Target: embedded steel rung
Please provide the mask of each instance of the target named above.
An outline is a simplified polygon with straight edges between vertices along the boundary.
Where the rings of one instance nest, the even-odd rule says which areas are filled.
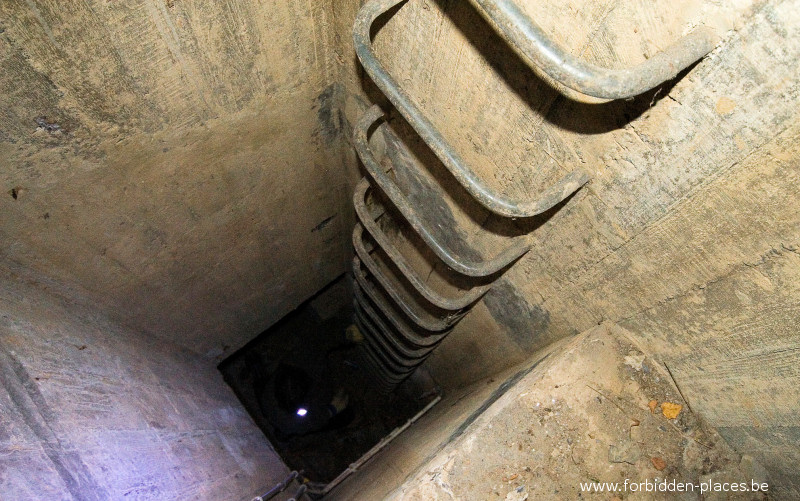
[[[636,96],[669,80],[713,50],[720,39],[715,30],[700,26],[640,64],[627,69],[610,69],[597,66],[578,59],[557,44],[512,0],[469,0],[495,30],[522,58],[531,68],[542,72],[551,80],[584,95],[604,99],[622,99]],[[385,4],[396,4],[403,0],[389,0]]]
[[[440,258],[452,269],[464,275],[475,277],[483,277],[494,274],[506,268],[522,256],[529,250],[530,246],[526,241],[519,240],[494,257],[482,262],[470,262],[463,258],[456,256],[446,243],[444,237],[436,234],[434,228],[427,226],[398,186],[382,168],[373,154],[369,145],[367,133],[371,126],[378,120],[383,119],[383,111],[376,105],[367,110],[356,125],[354,133],[354,144],[357,152],[368,172],[382,190],[412,227],[433,251]]]
[[[364,336],[370,338],[392,361],[400,372],[404,368],[414,367],[421,363],[431,350],[426,351],[415,357],[407,357],[402,354],[398,353],[394,345],[387,341],[385,334],[378,332],[379,328],[374,322],[372,318],[368,316],[359,303],[356,306],[356,319],[359,323],[359,328],[363,327],[365,329]]]
[[[472,288],[460,297],[454,298],[446,297],[435,290],[425,281],[417,273],[398,249],[392,243],[376,222],[376,216],[370,213],[365,202],[370,187],[369,183],[365,177],[357,186],[354,195],[354,205],[360,222],[380,248],[387,254],[392,261],[415,288],[422,295],[437,307],[448,310],[461,310],[471,305],[480,299],[491,287],[494,282]]]
[[[369,353],[367,348],[362,345],[359,349],[360,356],[363,367],[372,377],[371,382],[378,387],[380,391],[387,394],[392,392],[400,382],[390,382],[384,379],[384,376],[380,373],[373,356]]]
[[[365,342],[369,344],[373,351],[379,358],[384,367],[390,373],[399,375],[407,373],[409,370],[413,370],[418,364],[415,362],[408,365],[402,365],[392,358],[386,351],[384,347],[377,342],[375,334],[371,332],[371,328],[366,323],[366,319],[356,316],[355,318],[356,324],[363,334],[365,338]]]
[[[374,368],[385,382],[392,384],[397,384],[406,378],[411,373],[403,374],[398,374],[388,369],[385,365],[380,357],[377,353],[372,345],[366,344],[362,344],[361,347],[363,351],[367,354]]]
[[[370,317],[358,305],[356,312],[355,318],[360,329],[366,329],[363,333],[366,339],[367,338],[388,357],[395,366],[397,371],[402,371],[406,368],[412,368],[419,364],[427,356],[427,352],[420,357],[414,358],[410,358],[399,355],[380,333],[377,332],[377,328]]]
[[[370,32],[374,21],[393,7],[406,0],[371,0],[364,5],[359,12],[355,21],[353,35],[356,52],[364,68],[377,85],[463,187],[479,202],[492,212],[508,217],[531,217],[546,211],[565,199],[589,181],[588,174],[578,169],[574,170],[549,187],[535,200],[519,200],[509,199],[487,185],[476,172],[467,167],[463,160],[419,109],[394,78],[386,71],[377,58],[372,47]],[[379,112],[374,107],[365,116],[373,119],[361,121],[371,124],[377,120]],[[359,127],[355,134],[356,138],[360,135],[366,140],[366,129]]]
[[[365,343],[360,346],[362,350],[367,356],[369,361],[375,372],[379,374],[384,381],[391,384],[395,384],[401,381],[404,376],[389,371],[383,362],[378,356],[374,350],[374,347]]]
[[[418,333],[406,322],[402,319],[401,314],[389,302],[386,297],[381,294],[374,285],[369,282],[361,266],[362,266],[360,259],[356,256],[353,260],[353,272],[356,278],[356,282],[377,307],[390,322],[401,336],[404,341],[414,346],[422,348],[435,345],[444,337],[449,333],[449,330],[429,335],[422,335]]]
[[[363,235],[363,227],[357,223],[354,228],[353,235],[353,244],[357,254],[370,273],[406,315],[410,319],[417,325],[426,330],[433,332],[440,332],[451,326],[464,316],[448,312],[446,316],[439,318],[427,311],[417,302],[412,297],[402,284],[392,279],[390,272],[381,267],[366,248],[362,239]]]
[[[400,334],[392,327],[387,325],[383,320],[380,315],[373,307],[370,299],[365,296],[357,282],[354,285],[354,292],[357,306],[373,324],[378,335],[391,349],[397,356],[405,359],[412,360],[420,359],[426,357],[438,344],[420,348],[408,346],[408,343],[399,338]]]

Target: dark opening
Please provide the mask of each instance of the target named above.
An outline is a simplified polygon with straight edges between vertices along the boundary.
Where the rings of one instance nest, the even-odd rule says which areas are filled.
[[[309,481],[325,484],[331,481],[393,430],[400,426],[422,409],[436,392],[434,382],[420,369],[390,394],[383,394],[374,384],[361,359],[358,333],[350,328],[353,323],[352,287],[349,276],[342,276],[220,364],[219,369],[244,406],[289,467],[302,472]]]

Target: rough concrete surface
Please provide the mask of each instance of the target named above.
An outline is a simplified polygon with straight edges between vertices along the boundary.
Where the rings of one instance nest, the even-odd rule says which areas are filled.
[[[533,249],[503,278],[514,293],[487,299],[470,313],[429,361],[432,374],[446,384],[463,385],[522,360],[542,346],[607,321],[621,322],[664,358],[676,361],[675,379],[693,395],[704,395],[692,409],[715,426],[730,426],[727,435],[738,450],[776,467],[796,464],[797,424],[798,355],[796,273],[791,266],[772,267],[770,260],[791,261],[800,237],[800,152],[796,149],[800,86],[796,70],[800,54],[798,2],[790,0],[726,2],[518,2],[548,33],[579,57],[610,68],[637,64],[697,24],[731,27],[716,50],[676,80],[632,100],[590,105],[565,99],[535,76],[489,29],[465,1],[410,0],[382,25],[374,40],[380,59],[469,164],[505,195],[528,196],[575,167],[584,169],[593,180],[559,209],[531,222]],[[429,167],[445,190],[456,191],[453,179],[434,162]],[[784,466],[782,483],[793,493],[798,476]],[[364,100],[381,100],[366,78],[360,90]],[[764,261],[770,266],[769,276],[748,269]],[[743,402],[753,411],[722,412]],[[715,284],[729,292],[711,297]],[[459,222],[459,228],[472,228],[475,221]],[[346,113],[353,121],[356,105]]]
[[[472,423],[516,381],[536,367],[548,353],[564,343],[556,343],[524,363],[515,366],[461,388],[444,390],[441,401],[409,428],[386,446],[378,456],[364,464],[352,477],[338,486],[330,495],[332,499],[340,500],[361,499],[385,499],[399,486],[403,484],[420,466],[426,464],[441,451],[444,446],[458,436]]]
[[[173,343],[124,331],[76,294],[67,299],[50,294],[24,275],[12,273],[0,291],[0,422],[0,498],[6,500],[214,499],[249,499],[281,480],[289,472],[212,365],[205,359]]]
[[[489,376],[509,372],[542,348],[608,321],[623,324],[647,353],[666,363],[692,412],[716,428],[732,447],[765,466],[788,500],[798,495],[798,333],[800,217],[800,79],[800,3],[796,0],[566,1],[518,2],[557,41],[585,60],[613,68],[638,64],[699,23],[728,28],[718,49],[677,79],[632,100],[588,105],[564,98],[529,70],[465,1],[409,0],[374,34],[378,56],[475,171],[504,194],[529,198],[566,171],[583,168],[593,181],[556,210],[528,221],[504,222],[458,207],[464,192],[434,159],[427,166],[450,196],[441,207],[465,241],[477,242],[483,231],[494,233],[481,250],[496,250],[508,232],[528,232],[533,248],[430,357],[427,367],[447,391],[463,397],[445,420],[427,419],[413,441],[448,433],[473,412]],[[242,345],[344,271],[350,258],[351,189],[359,174],[354,152],[346,144],[359,113],[384,98],[359,68],[349,35],[360,0],[199,1],[190,0],[85,1],[7,0],[0,7],[0,293],[25,303],[16,276],[82,303],[90,313],[69,325],[108,318],[103,354],[119,349],[132,358],[97,360],[98,372],[121,373],[164,340],[160,357],[182,356],[172,342],[206,357],[207,365]],[[31,374],[61,362],[47,338],[63,332],[47,309],[30,307],[13,316],[35,327],[44,322],[53,329],[24,337],[19,364]],[[69,430],[48,431],[39,417],[25,425],[41,434],[24,442],[42,458],[42,481],[54,493],[64,481],[46,451]],[[395,480],[428,457],[409,449],[375,463]],[[72,385],[38,390],[45,402],[68,399]],[[3,386],[21,396],[16,405],[33,410],[28,386]],[[74,487],[100,478],[75,463]],[[69,450],[56,459],[98,464]],[[122,406],[127,397],[110,390],[108,398]],[[667,451],[677,459],[680,445],[672,441]],[[570,476],[586,473],[584,466],[572,465]],[[16,374],[14,354],[3,365]],[[68,403],[94,410],[95,401]],[[616,423],[599,420],[608,435]],[[691,473],[688,463],[666,461]]]
[[[602,499],[765,499],[761,492],[738,495],[699,494],[700,483],[745,482],[749,485],[752,479],[764,484],[763,468],[750,458],[741,458],[709,427],[687,407],[660,361],[639,350],[617,326],[605,325],[588,331],[553,353],[494,403],[471,425],[414,474],[388,499],[421,500],[461,499],[465,500]],[[635,482],[662,480],[698,483],[698,492],[684,494],[649,492],[594,493],[581,490],[581,484],[601,486],[605,483],[624,483],[625,479]]]
[[[104,310],[129,326],[172,340],[204,355],[218,356],[239,347],[344,271],[350,252],[347,235],[352,210],[343,160],[336,64],[331,50],[334,32],[327,30],[334,2],[260,2],[245,0],[220,3],[157,0],[67,3],[39,0],[0,2],[0,240],[0,258],[35,269],[52,278],[87,289]]]

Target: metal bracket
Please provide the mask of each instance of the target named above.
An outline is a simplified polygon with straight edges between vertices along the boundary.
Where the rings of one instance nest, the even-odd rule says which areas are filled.
[[[391,277],[391,273],[381,268],[366,248],[362,239],[363,235],[363,227],[359,223],[354,227],[353,236],[353,243],[357,254],[370,273],[401,309],[415,324],[428,331],[437,332],[442,331],[448,328],[463,316],[456,313],[448,313],[440,318],[425,310],[404,287]]]

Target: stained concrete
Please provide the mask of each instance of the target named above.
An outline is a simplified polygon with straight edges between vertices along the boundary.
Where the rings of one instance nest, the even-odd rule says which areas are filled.
[[[633,100],[589,105],[564,98],[528,70],[465,2],[413,0],[403,5],[374,35],[377,54],[427,116],[473,168],[505,195],[528,197],[575,167],[585,170],[593,180],[555,212],[536,219],[530,238],[533,248],[503,279],[513,293],[487,299],[472,311],[428,362],[432,373],[447,386],[467,385],[527,358],[538,349],[607,321],[620,322],[676,368],[675,377],[698,413],[725,432],[737,449],[769,465],[789,493],[796,489],[796,447],[786,445],[796,439],[798,370],[795,284],[798,278],[792,263],[800,236],[797,131],[800,92],[795,67],[800,56],[798,6],[795,1],[723,2],[519,2],[528,13],[573,54],[606,67],[625,67],[639,63],[695,25],[730,26],[718,48],[679,78]],[[350,88],[366,102],[382,99],[367,78]],[[435,161],[429,168],[446,191],[458,191],[454,181]],[[350,121],[358,115],[357,105],[347,110]],[[459,229],[472,228],[477,221],[464,220]]]
[[[288,471],[214,367],[203,358],[178,345],[122,329],[73,291],[68,299],[34,284],[37,280],[26,273],[9,273],[0,292],[0,376],[0,408],[3,424],[0,434],[0,497],[7,499],[109,500],[114,499],[250,499],[284,478]]]
[[[619,322],[669,367],[693,411],[717,428],[740,453],[753,454],[791,494],[795,488],[797,408],[797,250],[800,240],[797,61],[800,57],[798,6],[795,0],[642,2],[519,2],[549,34],[579,57],[613,68],[639,63],[697,24],[732,27],[717,50],[676,80],[630,101],[588,105],[567,100],[530,72],[464,1],[410,0],[375,35],[378,55],[469,163],[506,194],[528,197],[573,168],[585,169],[593,181],[556,211],[530,222],[533,250],[508,273],[497,292],[478,305],[428,361],[428,367],[445,389],[466,399],[482,393],[474,386],[527,361],[538,350],[606,321]],[[358,66],[349,36],[359,1],[238,1],[209,5],[193,1],[86,2],[68,6],[52,0],[0,3],[0,263],[3,271],[23,268],[35,284],[86,298],[114,324],[127,343],[152,334],[215,360],[246,342],[345,270],[350,254],[350,189],[360,174],[348,139],[361,110],[384,99]],[[509,227],[494,220],[468,221],[455,196],[447,202],[465,236],[481,225],[502,236]],[[409,450],[384,462],[384,468],[403,472],[425,459]],[[440,166],[431,165],[437,181],[456,194],[458,189]],[[465,404],[458,418],[441,425],[452,429],[475,409]]]
[[[341,95],[335,82],[338,69],[333,53],[333,33],[327,30],[334,2],[258,2],[246,0],[216,4],[146,0],[137,2],[84,2],[68,6],[54,1],[4,2],[0,6],[0,183],[0,258],[39,271],[55,280],[84,287],[107,313],[128,326],[178,343],[206,356],[219,356],[232,352],[344,271],[350,252],[346,235],[352,213],[339,114]]]
[[[544,360],[510,381],[501,397],[489,401],[477,419],[458,429],[423,465],[392,492],[371,498],[373,491],[363,494],[365,499],[442,500],[450,499],[523,501],[527,499],[723,499],[760,500],[772,491],[760,465],[735,453],[717,433],[689,409],[660,361],[639,350],[623,330],[609,324],[587,331],[551,353]],[[654,483],[692,483],[690,492],[655,491]],[[713,493],[713,483],[735,482],[737,492]],[[768,492],[739,492],[742,483],[750,490],[754,481]],[[674,416],[661,407],[665,405],[682,405]],[[624,483],[636,483],[635,491]],[[702,484],[706,482],[706,492],[701,495]]]

